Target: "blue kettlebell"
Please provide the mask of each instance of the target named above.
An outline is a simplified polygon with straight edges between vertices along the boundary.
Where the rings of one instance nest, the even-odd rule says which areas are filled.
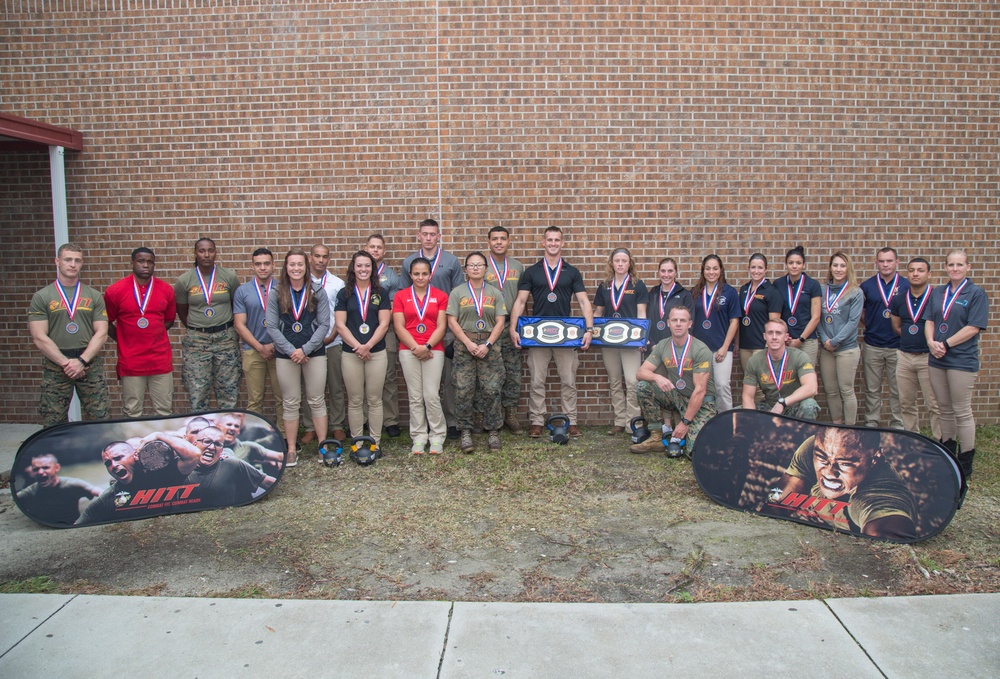
[[[632,432],[631,440],[633,444],[639,444],[650,438],[651,434],[646,421],[642,416],[634,417],[630,422],[630,428]]]
[[[569,442],[568,428],[570,424],[570,420],[568,416],[564,414],[554,414],[547,419],[546,426],[550,433],[550,440],[554,443],[564,445]]]
[[[329,438],[324,440],[320,443],[319,450],[323,462],[327,467],[339,466],[343,464],[343,457],[342,459],[343,447],[342,442],[336,439]]]

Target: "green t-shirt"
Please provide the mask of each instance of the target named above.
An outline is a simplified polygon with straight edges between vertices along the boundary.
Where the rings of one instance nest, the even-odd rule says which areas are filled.
[[[232,321],[232,298],[240,284],[239,279],[233,271],[217,266],[211,299],[211,316],[205,314],[209,307],[195,268],[186,272],[179,277],[174,287],[177,305],[187,304],[188,308],[187,327],[204,328],[222,325]],[[207,286],[211,277],[207,277],[205,281]]]
[[[489,333],[493,330],[497,316],[506,316],[508,312],[503,293],[497,288],[489,284],[484,285],[482,318],[478,315],[468,284],[463,284],[453,289],[449,295],[447,310],[447,315],[456,317],[463,330],[467,333]],[[485,324],[481,327],[476,327],[480,320]]]
[[[885,457],[881,456],[849,495],[838,499],[848,503],[847,518],[861,531],[869,521],[890,516],[906,516],[916,524],[916,505],[912,495],[898,474]],[[810,436],[799,446],[786,470],[787,475],[799,478],[811,485],[810,496],[823,497],[818,487],[813,456],[815,436]],[[831,516],[823,514],[819,515],[823,520],[842,530],[846,530],[850,527],[841,511]]]
[[[708,382],[707,395],[715,396],[715,387],[713,375],[713,366],[714,358],[713,353],[703,342],[689,335],[691,342],[687,355],[683,361],[683,375],[679,374],[673,351],[671,349],[672,339],[668,337],[655,345],[646,360],[657,366],[655,372],[665,377],[673,383],[678,392],[687,398],[692,396],[694,389],[694,381],[691,374],[698,374],[707,373],[709,377]],[[675,347],[677,359],[681,359],[684,347]],[[679,379],[684,381],[683,387],[679,386]]]
[[[507,276],[502,288],[504,300],[508,310],[511,310],[518,293],[518,284],[525,269],[524,265],[518,260],[508,256],[506,259],[507,267]],[[498,288],[501,287],[490,256],[487,256],[487,263],[485,279],[486,283]],[[499,273],[503,274],[503,268],[501,265]]]
[[[34,294],[29,309],[29,321],[48,320],[48,335],[60,349],[71,350],[84,349],[93,337],[94,333],[93,320],[108,321],[103,295],[92,287],[81,284],[79,300],[74,318],[70,320],[67,307],[60,296],[54,282]],[[67,297],[71,303],[75,292],[75,287],[66,290]]]
[[[751,357],[747,364],[747,368],[744,378],[745,383],[759,389],[763,392],[765,403],[772,405],[778,401],[778,391],[770,373],[768,352],[766,350]],[[800,377],[804,375],[815,373],[815,369],[808,356],[804,351],[793,347],[787,347],[787,357],[782,377],[782,386],[779,393],[786,398],[801,386]],[[775,371],[779,370],[780,362],[773,363]]]

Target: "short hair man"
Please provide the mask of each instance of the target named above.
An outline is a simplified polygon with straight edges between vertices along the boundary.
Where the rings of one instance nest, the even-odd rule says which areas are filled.
[[[108,336],[108,321],[103,297],[99,291],[80,282],[80,275],[83,265],[83,251],[79,246],[68,243],[59,247],[55,261],[57,269],[56,280],[33,295],[28,314],[28,325],[31,338],[44,357],[39,410],[43,425],[49,427],[68,420],[68,412],[74,390],[79,397],[83,411],[90,420],[108,419],[109,393],[103,372],[103,362],[100,352]]]
[[[680,417],[680,424],[673,428],[673,438],[685,442],[686,451],[690,454],[701,428],[716,414],[715,389],[712,364],[714,360],[713,352],[702,342],[689,333],[693,323],[690,310],[686,306],[678,305],[670,310],[667,322],[671,335],[655,345],[637,373],[636,393],[643,416],[648,423],[662,421],[661,409],[676,411]],[[664,451],[663,439],[654,433],[647,441],[629,447],[633,454]]]
[[[387,368],[382,397],[383,409],[383,421],[386,433],[391,438],[399,437],[402,433],[399,426],[398,377],[398,364],[399,342],[394,330],[394,326],[391,322],[385,338],[387,361]],[[364,248],[376,261],[376,272],[380,285],[387,292],[390,307],[396,293],[404,287],[401,277],[385,263],[386,245],[384,236],[379,233],[372,233],[367,240]],[[367,400],[364,400],[363,405],[367,417]]]
[[[148,388],[154,412],[162,417],[172,413],[173,387],[173,357],[168,331],[173,327],[176,317],[175,292],[170,284],[155,277],[155,254],[149,248],[141,247],[131,251],[132,273],[109,287],[104,294],[109,322],[109,335],[117,344],[117,372],[122,384],[123,411],[126,417],[137,418],[143,416],[143,402]]]
[[[488,234],[489,252],[486,282],[500,289],[503,293],[505,304],[508,310],[512,309],[518,294],[518,286],[525,269],[523,263],[508,255],[511,240],[510,233],[505,227],[497,225],[489,229]],[[523,353],[513,345],[508,327],[505,332],[501,334],[500,345],[505,374],[504,381],[501,391],[501,403],[504,413],[504,423],[512,434],[523,434],[517,413],[521,392],[521,382],[523,370]]]
[[[335,324],[331,322],[330,332],[324,340],[327,358],[327,383],[330,394],[329,421],[332,431],[332,437],[341,441],[347,439],[346,426],[347,412],[342,367],[343,341],[336,329]],[[322,244],[316,244],[310,250],[309,263],[311,279],[315,288],[322,287],[331,303],[331,309],[339,291],[345,287],[344,281],[327,270],[330,260],[330,249]],[[304,398],[300,417],[306,431],[300,443],[307,443],[317,439],[310,410]]]
[[[241,440],[239,437],[245,425],[245,414],[241,412],[215,413],[209,416],[210,423],[220,429],[224,435],[224,446],[235,457],[263,471],[264,467],[279,470],[284,460],[284,454],[267,448],[255,441]]]
[[[16,493],[17,500],[24,505],[32,516],[46,523],[72,525],[81,515],[81,500],[90,500],[100,495],[100,489],[85,481],[71,477],[59,476],[61,467],[55,455],[48,453],[32,456],[28,471],[34,482]]]
[[[424,219],[419,223],[417,240],[421,247],[402,261],[401,276],[403,287],[413,284],[409,274],[410,263],[418,257],[425,257],[431,264],[431,276],[430,285],[444,292],[447,297],[454,288],[465,283],[463,268],[457,257],[440,246],[440,225],[435,219]],[[448,428],[448,439],[458,439],[460,435],[456,425],[454,390],[452,388],[452,364],[450,359],[444,361],[441,383],[442,387],[442,408]],[[446,345],[454,341],[454,336],[449,329],[443,339]]]
[[[763,392],[764,400],[755,407],[760,410],[814,421],[818,417],[819,406],[815,399],[818,389],[818,382],[814,366],[805,351],[784,344],[788,333],[784,320],[770,319],[765,324],[764,335],[766,350],[751,357],[747,364],[747,371],[744,377],[742,400],[744,408],[753,408],[758,388]]]
[[[865,424],[869,427],[878,427],[881,420],[883,379],[889,384],[890,426],[899,430],[904,427],[901,412],[896,374],[897,354],[900,338],[893,330],[891,319],[891,307],[895,298],[906,293],[908,289],[908,282],[897,273],[898,256],[894,248],[884,247],[878,251],[876,259],[878,273],[865,281],[860,285],[864,298],[864,344],[862,354],[862,361],[865,386]]]
[[[816,435],[808,438],[799,446],[770,498],[772,505],[779,505],[784,498],[793,493],[844,502],[846,507],[836,507],[830,512],[810,511],[804,518],[825,522],[842,530],[856,530],[867,536],[912,539],[915,535],[916,506],[912,494],[882,452],[879,432],[857,428],[837,427],[823,427]]]
[[[576,299],[585,318],[585,329],[580,350],[587,351],[593,338],[593,309],[579,270],[562,259],[563,237],[561,229],[551,225],[544,231],[543,258],[526,269],[518,284],[518,293],[511,311],[509,327],[511,342],[518,349],[522,348],[517,330],[517,321],[524,314],[529,294],[532,298],[533,316],[562,318],[569,317],[572,298]],[[529,372],[531,376],[529,399],[530,437],[540,438],[545,420],[545,400],[550,362],[555,361],[561,385],[561,411],[570,418],[569,436],[579,437],[576,382],[579,359],[576,349],[555,347],[530,347],[528,351]]]
[[[274,263],[273,253],[268,248],[260,247],[252,253],[253,278],[236,289],[233,300],[233,320],[235,329],[241,340],[242,366],[247,388],[247,409],[256,413],[264,413],[265,378],[269,382],[273,398],[276,403],[276,422],[283,422],[283,411],[281,394],[277,379],[275,352],[273,342],[267,330],[265,317],[267,300],[270,294],[277,294],[277,285],[273,279]]]
[[[223,457],[224,443],[224,434],[219,428],[213,425],[200,430],[193,443],[200,453],[197,465],[187,478],[188,484],[197,484],[198,488],[194,491],[205,506],[229,506],[248,503],[274,484],[276,479],[256,469],[240,459]],[[177,447],[192,445],[186,441],[178,440]]]
[[[911,259],[907,266],[908,291],[895,297],[891,309],[893,330],[900,338],[897,360],[896,373],[903,429],[919,433],[919,412],[917,406],[918,391],[922,393],[925,407],[930,411],[930,426],[935,440],[941,440],[940,411],[930,381],[928,365],[929,349],[923,327],[930,316],[930,264],[925,258]]]

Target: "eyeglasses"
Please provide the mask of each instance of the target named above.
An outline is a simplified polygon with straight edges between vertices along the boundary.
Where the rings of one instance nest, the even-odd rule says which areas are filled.
[[[219,448],[223,447],[223,443],[221,441],[217,441],[205,439],[199,439],[198,442],[202,444],[206,447],[214,447]]]
[[[476,263],[474,264],[467,264],[466,267],[468,269],[478,269],[485,268],[485,263]]]

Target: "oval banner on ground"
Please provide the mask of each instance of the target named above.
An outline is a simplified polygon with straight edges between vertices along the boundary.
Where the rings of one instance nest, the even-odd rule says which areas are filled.
[[[66,527],[103,524],[247,504],[258,500],[272,490],[283,474],[286,452],[285,441],[271,422],[249,411],[229,410],[190,415],[129,420],[68,423],[42,430],[25,441],[18,450],[11,473],[11,491],[16,504],[26,516],[47,526]]]
[[[703,491],[718,503],[730,508],[881,540],[906,543],[925,540],[945,529],[960,505],[961,476],[957,466],[942,446],[922,436],[905,431],[816,423],[743,408],[718,414],[702,428],[691,456],[696,478]]]

